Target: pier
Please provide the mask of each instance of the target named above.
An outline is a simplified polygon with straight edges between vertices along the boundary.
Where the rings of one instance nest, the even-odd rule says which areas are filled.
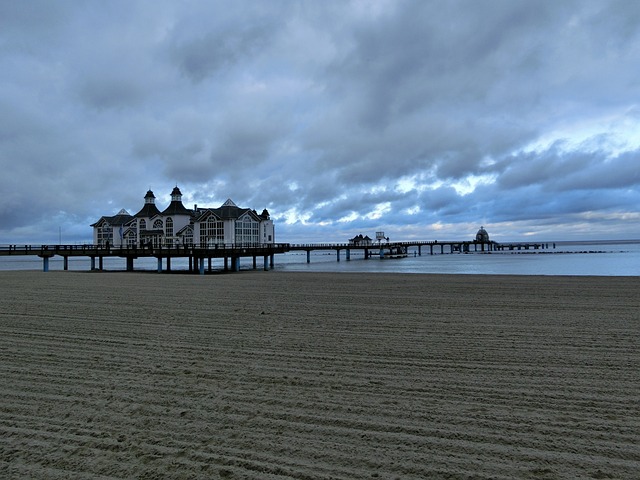
[[[25,256],[34,255],[43,259],[43,272],[49,271],[49,259],[55,256],[61,256],[63,260],[63,269],[68,271],[68,262],[70,257],[88,257],[91,261],[91,270],[103,270],[103,262],[105,257],[115,257],[126,258],[126,271],[134,271],[134,261],[139,258],[157,258],[157,272],[171,271],[171,260],[177,258],[189,258],[189,271],[203,273],[212,269],[212,258],[224,258],[224,270],[239,271],[240,258],[245,257],[252,258],[253,269],[257,269],[257,258],[262,257],[264,271],[274,267],[274,256],[289,251],[289,244],[279,243],[276,244],[242,244],[199,246],[192,245],[180,246],[125,246],[113,247],[102,245],[8,245],[0,246],[0,256]]]
[[[240,270],[240,258],[252,258],[253,269],[257,269],[258,258],[262,258],[264,271],[274,268],[274,255],[295,251],[305,251],[307,264],[311,262],[311,251],[336,251],[336,261],[341,261],[341,255],[344,251],[346,261],[350,261],[352,251],[364,252],[364,259],[377,258],[384,259],[387,251],[399,248],[407,249],[414,248],[416,256],[440,254],[526,250],[549,249],[549,243],[531,242],[498,243],[494,241],[433,241],[386,242],[377,244],[359,245],[343,243],[292,244],[286,243],[264,244],[224,244],[207,246],[197,245],[169,246],[124,246],[112,247],[104,245],[0,245],[0,256],[37,256],[43,259],[43,271],[49,271],[49,260],[55,256],[63,257],[63,270],[68,270],[69,257],[88,257],[91,261],[91,270],[104,270],[104,257],[118,257],[126,259],[126,271],[134,271],[134,261],[139,258],[157,258],[157,272],[171,271],[171,260],[177,258],[189,258],[189,271],[202,274],[212,271],[212,258],[224,259],[224,270],[234,272]]]
[[[306,251],[308,264],[311,260],[311,252],[315,250],[335,250],[337,262],[341,260],[341,252],[344,251],[346,260],[350,261],[351,251],[363,251],[365,260],[374,257],[385,258],[385,252],[391,249],[402,248],[416,248],[418,256],[422,256],[424,249],[429,255],[451,253],[488,252],[510,250],[535,250],[549,248],[549,243],[536,243],[518,242],[501,244],[494,241],[435,241],[386,242],[364,245],[358,245],[346,243],[338,244],[291,244],[290,251]]]

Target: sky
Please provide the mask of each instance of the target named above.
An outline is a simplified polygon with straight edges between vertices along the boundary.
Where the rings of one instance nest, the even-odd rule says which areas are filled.
[[[640,1],[547,0],[239,1],[194,0],[102,1],[0,0],[0,243],[91,243],[93,223],[124,208],[132,215],[142,208],[146,191],[151,188],[161,211],[169,204],[172,188],[179,185],[185,206],[219,207],[228,197],[241,207],[269,211],[276,224],[276,241],[293,243],[344,242],[356,235],[383,231],[392,241],[472,239],[482,225],[496,241],[640,239]]]

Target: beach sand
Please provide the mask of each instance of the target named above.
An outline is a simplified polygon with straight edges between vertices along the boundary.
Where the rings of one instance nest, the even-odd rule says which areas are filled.
[[[575,277],[250,272],[206,275],[108,272],[1,272],[0,282],[0,477],[49,479],[136,478],[368,479],[443,478],[638,478],[640,466],[640,277]]]

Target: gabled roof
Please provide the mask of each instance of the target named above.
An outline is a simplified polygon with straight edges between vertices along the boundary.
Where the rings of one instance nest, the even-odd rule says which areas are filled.
[[[122,209],[119,213],[113,216],[103,216],[96,222],[89,226],[94,227],[98,226],[101,224],[106,223],[112,226],[122,226],[129,222],[133,218],[126,210]]]
[[[191,231],[192,234],[193,232],[193,226],[191,225],[187,225],[181,229],[177,232],[176,233],[177,236],[182,235],[189,231]]]
[[[231,205],[224,204],[224,205],[216,209],[211,209],[214,211],[223,219],[236,219],[243,215],[248,211],[252,211],[250,209],[237,207],[236,205],[231,206]]]
[[[212,216],[216,217],[217,220],[221,220],[221,218],[216,212],[217,209],[205,208],[201,208],[196,212],[196,216],[194,220],[200,222],[207,219],[208,217]]]
[[[208,208],[198,209],[197,215],[195,221],[201,222],[213,214],[218,219],[222,220],[237,219],[243,216],[247,213],[257,220],[260,220],[259,215],[251,209],[247,208],[242,208],[237,206],[228,200],[227,202],[220,207],[216,208]]]

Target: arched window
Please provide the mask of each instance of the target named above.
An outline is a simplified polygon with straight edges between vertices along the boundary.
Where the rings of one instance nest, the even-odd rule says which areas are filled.
[[[165,229],[166,236],[173,236],[173,221],[171,217],[170,217],[166,219],[165,223],[166,231]]]
[[[236,243],[253,244],[259,243],[259,223],[248,215],[237,220],[235,227],[235,239]]]
[[[158,219],[154,221],[153,225],[153,229],[156,230],[162,230],[163,228],[163,224],[162,220]]]
[[[212,215],[207,220],[200,223],[200,244],[205,245],[224,244],[224,223]]]

